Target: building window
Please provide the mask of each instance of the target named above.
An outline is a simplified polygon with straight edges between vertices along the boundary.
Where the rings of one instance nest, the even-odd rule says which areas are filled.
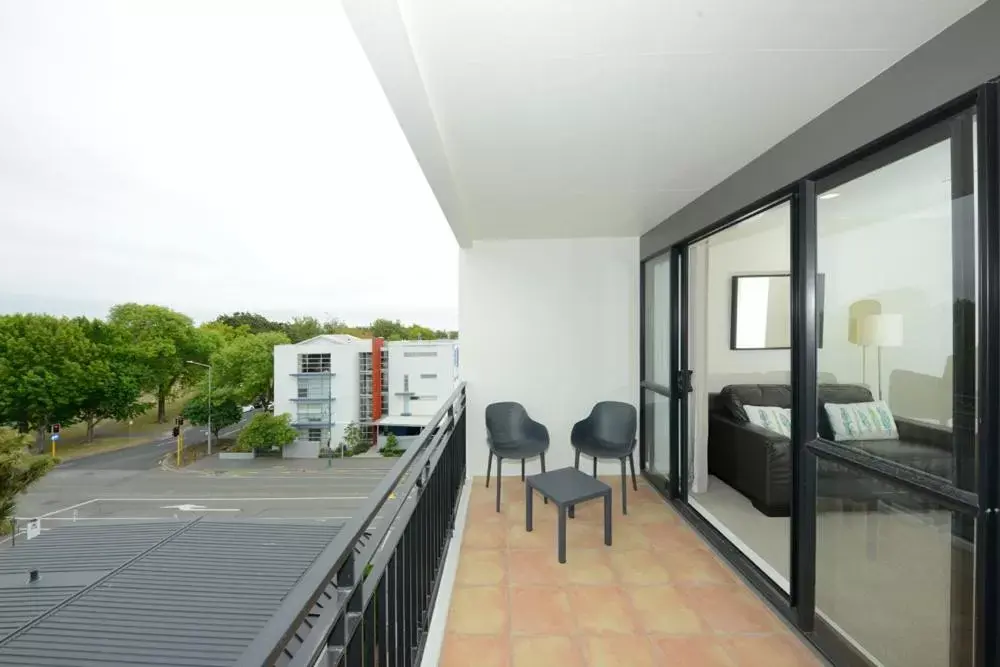
[[[329,404],[325,403],[310,403],[300,404],[298,408],[298,422],[324,423],[329,422],[331,417],[331,413]]]
[[[312,353],[308,354],[299,354],[299,373],[318,373],[325,372],[327,373],[331,371],[331,357],[330,353]]]
[[[322,438],[322,429],[310,428],[307,432],[307,440],[310,442],[321,442]]]
[[[438,355],[437,351],[404,351],[403,356],[408,358],[413,357],[437,357]]]
[[[299,399],[326,399],[331,398],[331,378],[327,375],[314,377],[298,377],[297,395]]]
[[[435,379],[437,378],[437,374],[435,373],[424,373],[420,374],[420,379]]]

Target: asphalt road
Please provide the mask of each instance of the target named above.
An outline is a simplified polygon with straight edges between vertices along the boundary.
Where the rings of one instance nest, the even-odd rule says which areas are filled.
[[[160,460],[167,454],[176,450],[176,438],[166,437],[147,443],[67,461],[59,465],[59,470],[150,470],[158,467]],[[207,439],[207,432],[204,427],[189,427],[184,430],[184,446],[189,446],[204,443]],[[257,411],[246,412],[239,423],[221,430],[219,436],[226,437],[239,432]]]

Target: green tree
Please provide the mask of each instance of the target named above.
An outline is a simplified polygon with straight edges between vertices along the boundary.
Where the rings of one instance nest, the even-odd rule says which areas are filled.
[[[12,425],[21,433],[35,432],[35,444],[39,451],[44,451],[47,427],[54,423],[72,423],[78,416],[91,384],[88,377],[90,366],[95,359],[94,346],[78,322],[46,315],[17,314],[0,317],[0,424]]]
[[[346,451],[353,455],[363,453],[371,447],[372,443],[364,435],[359,426],[356,422],[351,422],[345,427],[343,437],[340,445],[342,451]]]
[[[29,453],[27,438],[23,435],[10,430],[0,428],[0,526],[8,526],[16,515],[17,497],[45,475],[53,466],[55,462],[50,456],[34,456]]]
[[[282,332],[265,332],[260,334],[236,337],[214,354],[211,359],[215,386],[227,392],[237,402],[243,405],[255,403],[262,399],[268,402],[273,400],[274,370],[273,350],[276,345],[288,344],[291,340]]]
[[[196,366],[185,363],[189,360],[206,362],[212,351],[212,345],[216,339],[196,330],[190,317],[161,306],[129,303],[112,307],[108,323],[119,327],[125,332],[132,354],[143,369],[142,387],[155,395],[157,404],[157,421],[163,424],[166,420],[166,401],[180,381],[193,381],[204,373]]]
[[[86,384],[78,416],[87,426],[86,440],[91,443],[94,439],[96,425],[103,420],[110,419],[124,422],[146,411],[152,404],[141,401],[143,370],[131,353],[132,349],[128,342],[126,333],[118,327],[97,319],[77,318],[76,322],[84,331],[91,343],[90,357],[85,363],[85,375]]]
[[[387,437],[385,444],[380,451],[381,454],[386,457],[400,457],[404,452],[399,445],[398,437],[394,433],[390,432]]]
[[[242,417],[242,407],[232,396],[225,392],[217,392],[213,391],[211,403],[211,414],[209,414],[209,401],[206,393],[200,393],[187,402],[182,409],[182,415],[193,424],[199,426],[208,425],[211,416],[211,422],[212,434],[217,441],[220,430],[239,422]]]
[[[387,340],[401,340],[405,329],[399,320],[394,321],[382,318],[373,321],[370,326],[372,336],[376,338],[383,338]]]
[[[223,324],[235,329],[245,328],[248,333],[255,334],[271,331],[284,331],[284,323],[273,321],[260,314],[244,312],[236,312],[231,314],[219,316],[214,322]]]
[[[298,431],[291,425],[291,414],[272,415],[267,413],[258,413],[240,432],[237,443],[239,451],[252,451],[260,449],[268,449],[273,446],[283,447],[292,443],[298,436]]]
[[[287,323],[284,328],[287,335],[294,344],[324,334],[324,325],[319,322],[315,317],[307,316],[293,318],[291,322]]]

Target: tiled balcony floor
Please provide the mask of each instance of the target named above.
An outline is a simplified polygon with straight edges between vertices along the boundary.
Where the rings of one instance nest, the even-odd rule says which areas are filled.
[[[567,564],[559,565],[556,552],[556,509],[535,496],[533,533],[525,532],[524,488],[518,478],[504,478],[502,513],[495,513],[493,484],[488,490],[482,477],[474,479],[441,657],[440,667],[613,667],[817,667],[821,664],[776,615],[743,584],[652,489],[640,482],[639,492],[629,492],[629,516],[621,516],[618,478],[608,480],[614,492],[613,547],[603,545],[602,501],[596,500],[577,507],[577,518],[567,521]]]

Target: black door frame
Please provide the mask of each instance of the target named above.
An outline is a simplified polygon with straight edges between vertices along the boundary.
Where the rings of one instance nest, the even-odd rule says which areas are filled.
[[[957,538],[975,533],[975,553],[954,578],[952,589],[973,586],[974,614],[953,604],[953,632],[966,633],[973,622],[972,667],[1000,667],[1000,573],[1000,389],[1000,86],[993,80],[832,163],[714,223],[670,248],[671,282],[670,456],[672,473],[664,495],[773,606],[838,665],[864,665],[868,662],[816,614],[816,461],[832,461],[932,499],[959,513],[952,530]],[[817,437],[816,195],[938,142],[950,138],[952,142],[952,206],[966,206],[964,210],[953,209],[954,238],[967,238],[973,224],[978,234],[978,276],[972,273],[970,255],[953,256],[955,301],[955,379],[953,412],[955,427],[956,477],[955,484]],[[687,392],[682,384],[682,371],[687,370],[687,256],[689,245],[785,200],[791,200],[792,362],[793,409],[792,444],[793,498],[791,525],[790,591],[786,594],[687,503]],[[972,171],[972,111],[976,117],[977,173]],[[973,218],[968,198],[978,177],[978,216]],[[953,653],[951,667],[967,667],[969,657]],[[978,299],[973,310],[964,305],[974,293],[974,281],[978,281]],[[976,337],[975,320],[980,347],[970,360],[967,352]],[[975,443],[974,429],[978,426],[978,459],[968,457]],[[958,253],[971,252],[969,242],[956,244]],[[645,349],[645,323],[643,319],[641,350]]]

